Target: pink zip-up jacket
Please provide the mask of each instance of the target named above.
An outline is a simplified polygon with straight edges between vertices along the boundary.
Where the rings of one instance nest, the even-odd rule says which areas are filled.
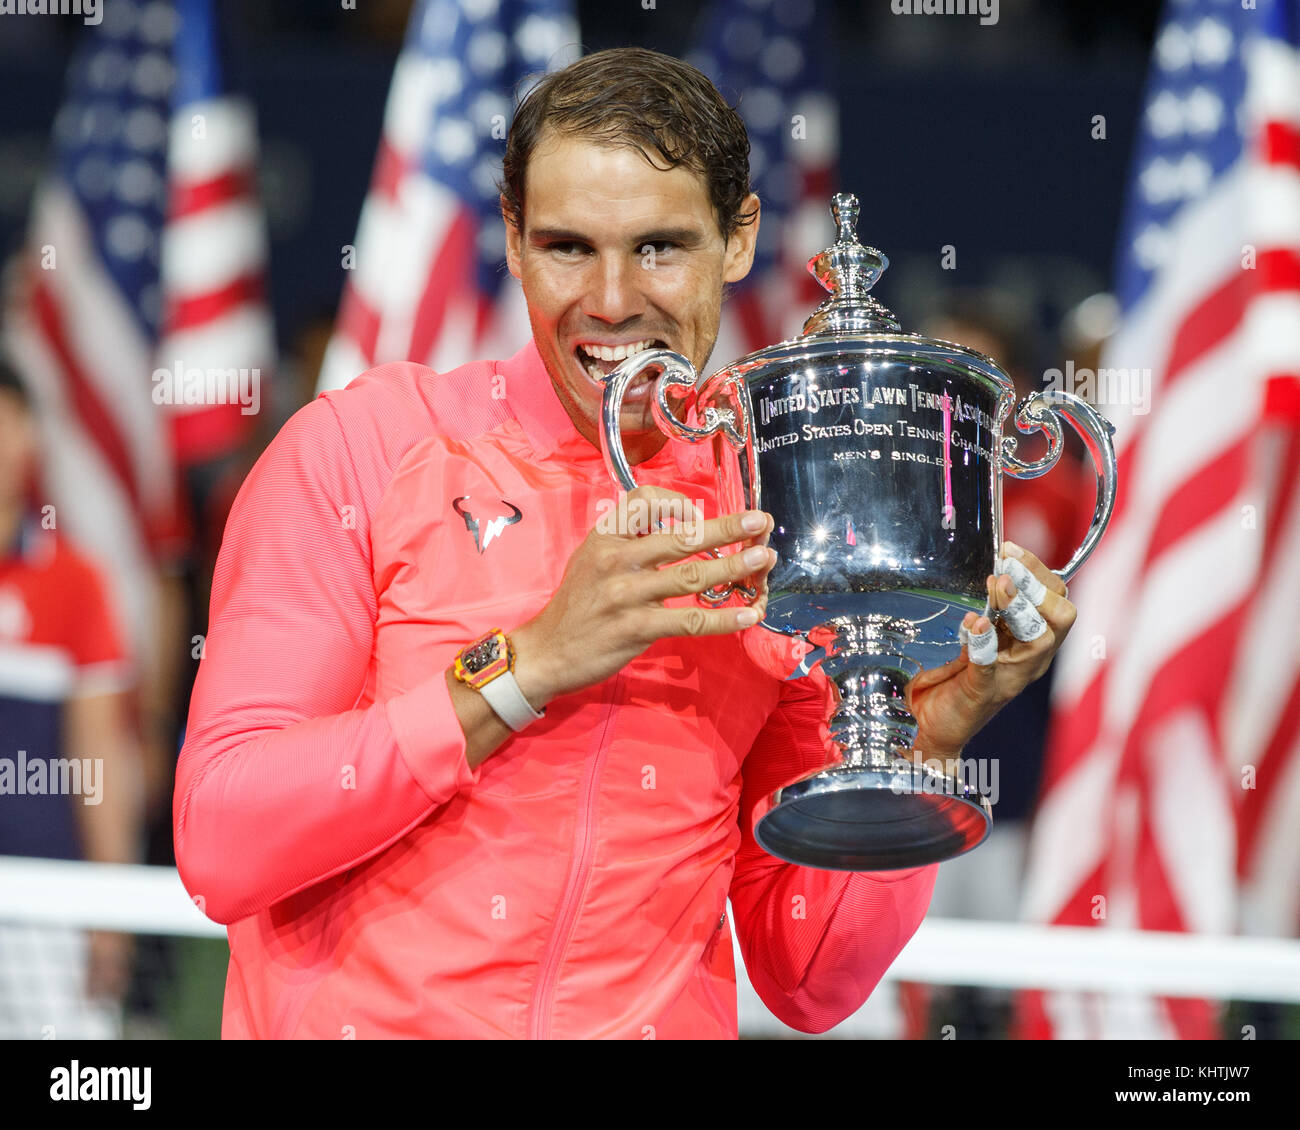
[[[754,806],[774,788],[834,762],[826,727],[836,691],[823,675],[783,681],[803,652],[761,627],[725,636],[662,639],[605,682],[551,701],[545,715],[471,770],[443,674],[461,646],[496,626],[510,631],[538,613],[557,588],[569,557],[616,497],[598,451],[572,427],[533,341],[507,362],[475,362],[442,374],[410,362],[377,367],[296,412],[255,466],[233,505],[214,576],[210,626],[191,703],[174,798],[175,853],[182,882],[207,915],[228,926],[231,955],[224,1000],[224,1037],[736,1038],[737,1008],[728,896],[750,980],[774,1015],[800,1031],[824,1032],[859,1008],[923,919],[938,866],[877,874],[822,871],[783,863],[761,851],[751,834]],[[716,515],[714,471],[691,446],[672,442],[635,470],[639,481],[678,489]]]

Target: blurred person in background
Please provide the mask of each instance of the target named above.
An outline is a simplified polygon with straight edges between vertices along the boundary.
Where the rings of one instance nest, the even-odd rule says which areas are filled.
[[[1044,475],[1033,479],[1003,478],[1003,536],[1021,545],[1041,548],[1044,560],[1056,569],[1064,565],[1087,532],[1092,509],[1093,473],[1082,463],[1083,445],[1071,428],[1062,428],[1064,443],[1061,461]],[[995,291],[958,290],[951,293],[923,331],[942,340],[954,341],[994,358],[1015,383],[1015,400],[1002,432],[1017,437],[1021,458],[1038,457],[1046,448],[1046,442],[1037,434],[1027,436],[1017,431],[1012,418],[1021,400],[1046,387],[1037,358],[1037,342],[1028,313],[1020,311],[1011,299]]]
[[[26,389],[12,369],[0,360],[0,736],[0,855],[121,863],[139,859],[144,786],[140,754],[130,724],[131,670],[100,570],[59,534],[54,509],[33,507],[31,486],[37,459],[36,430]],[[121,1035],[122,1002],[130,969],[131,941],[127,935],[82,931],[57,926],[0,924],[0,1038],[115,1038]]]

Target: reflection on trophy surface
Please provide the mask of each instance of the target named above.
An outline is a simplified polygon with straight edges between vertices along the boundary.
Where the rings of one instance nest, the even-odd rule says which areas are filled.
[[[617,429],[622,398],[629,383],[648,367],[660,367],[653,407],[656,422],[672,438],[711,446],[720,478],[719,503],[727,510],[763,508],[776,519],[769,545],[780,555],[768,578],[769,600],[763,628],[815,644],[804,665],[820,664],[841,695],[829,729],[843,760],[774,793],[754,829],[761,847],[783,860],[819,868],[874,871],[918,866],[958,855],[980,844],[991,827],[991,805],[975,786],[919,766],[899,752],[913,749],[918,725],[906,703],[905,687],[917,673],[958,658],[962,618],[986,610],[986,583],[1001,543],[1001,475],[1032,478],[1051,470],[1062,450],[1061,416],[1083,436],[1098,468],[1096,505],[1089,533],[1059,575],[1067,581],[1094,549],[1110,517],[1116,484],[1111,425],[1086,402],[1064,391],[1042,391],[1022,401],[1015,418],[1019,431],[1044,433],[1049,450],[1035,463],[1016,458],[1016,438],[1001,435],[1014,398],[1012,382],[994,360],[959,345],[903,333],[893,315],[868,293],[889,263],[883,254],[856,242],[857,198],[841,193],[831,203],[839,238],[808,265],[830,293],[795,338],[762,349],[705,378],[677,352],[651,349],[627,360],[606,377],[602,441],[610,476],[624,490],[636,487]],[[712,604],[755,593],[730,585],[703,598]]]

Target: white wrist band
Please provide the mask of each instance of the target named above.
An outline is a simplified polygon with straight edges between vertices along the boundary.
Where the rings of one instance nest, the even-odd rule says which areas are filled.
[[[519,732],[531,723],[544,717],[544,713],[533,710],[520,689],[512,672],[506,671],[479,688],[482,695],[498,716],[513,730]]]

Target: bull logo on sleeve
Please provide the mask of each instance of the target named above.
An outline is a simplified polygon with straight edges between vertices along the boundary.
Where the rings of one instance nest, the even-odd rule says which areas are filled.
[[[478,553],[482,554],[495,538],[500,537],[506,527],[518,523],[522,518],[522,513],[517,507],[503,499],[501,503],[514,512],[512,516],[503,515],[490,519],[486,524],[486,532],[481,533],[480,521],[478,517],[461,504],[470,500],[470,496],[466,495],[452,500],[452,508],[464,520],[467,530],[472,534]]]

